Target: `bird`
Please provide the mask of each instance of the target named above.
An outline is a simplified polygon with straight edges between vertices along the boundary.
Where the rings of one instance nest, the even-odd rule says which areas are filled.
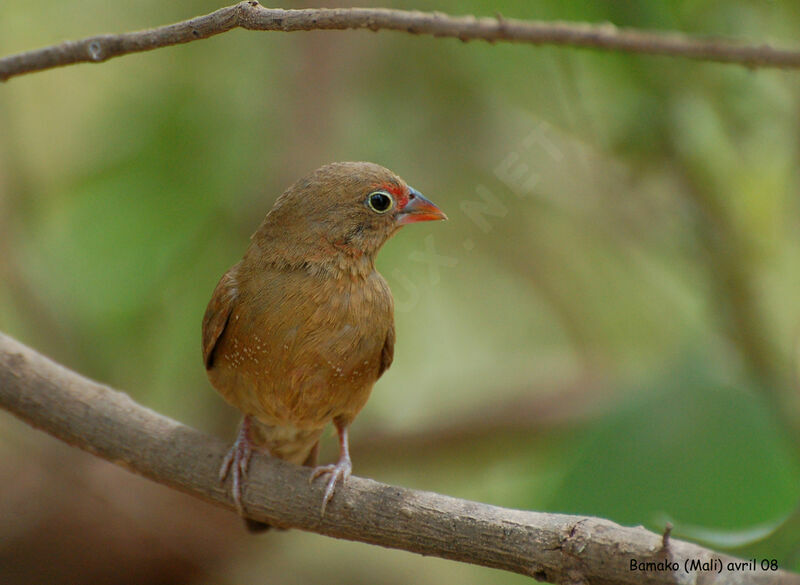
[[[347,431],[368,400],[374,384],[392,364],[395,344],[394,301],[388,284],[375,267],[375,258],[384,243],[406,224],[448,219],[443,211],[387,168],[368,162],[342,162],[325,165],[293,183],[276,201],[252,237],[243,258],[223,274],[213,293],[202,322],[202,353],[209,381],[225,400],[244,414],[235,441],[224,459],[219,474],[222,483],[231,475],[233,501],[250,531],[260,532],[270,525],[247,518],[241,499],[252,452],[256,450],[295,464],[313,467],[309,481],[328,476],[320,510],[323,515],[338,483],[343,484],[353,472]],[[327,424],[332,423],[338,435],[339,455],[336,463],[317,467],[318,442]]]

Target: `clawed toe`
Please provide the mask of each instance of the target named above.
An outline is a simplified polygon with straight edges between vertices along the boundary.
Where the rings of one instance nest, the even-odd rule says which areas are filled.
[[[252,450],[248,434],[249,422],[246,417],[243,422],[236,440],[231,448],[224,458],[220,468],[219,475],[220,482],[224,482],[228,475],[232,475],[232,496],[235,504],[240,515],[244,515],[244,511],[242,503],[242,487],[248,471]]]
[[[340,460],[335,464],[321,466],[314,469],[310,476],[310,482],[323,475],[330,475],[326,485],[320,513],[324,515],[327,505],[333,496],[337,482],[343,483],[350,477],[352,470],[352,466],[350,458]]]

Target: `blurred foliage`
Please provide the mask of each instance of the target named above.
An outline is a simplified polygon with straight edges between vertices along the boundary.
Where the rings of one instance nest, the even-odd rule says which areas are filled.
[[[737,542],[736,555],[778,558],[783,568],[798,569],[800,478],[797,346],[800,311],[800,210],[798,206],[798,73],[564,49],[468,43],[384,32],[266,33],[235,31],[209,40],[113,60],[98,66],[75,66],[13,79],[0,89],[0,329],[86,375],[123,389],[148,406],[207,431],[231,435],[237,416],[207,384],[200,360],[199,331],[204,307],[220,274],[240,257],[253,230],[282,190],[302,174],[333,160],[371,160],[390,167],[449,212],[448,224],[409,227],[385,247],[379,261],[398,302],[396,360],[352,430],[357,474],[507,506],[595,515],[661,530],[668,518],[682,534],[723,548],[731,535],[770,525],[760,540]],[[524,582],[516,576],[290,531],[247,541],[195,575],[197,582],[373,583]],[[400,0],[393,7],[525,18],[574,20],[728,36],[789,46],[800,24],[800,10],[795,2],[697,1],[635,3],[475,0],[423,6]],[[97,33],[140,29],[212,11],[218,4],[186,0],[121,4],[10,0],[0,4],[0,55]],[[0,418],[0,452],[9,454],[50,442]],[[67,479],[47,485],[69,497],[81,486]],[[559,407],[557,417],[537,408],[543,396]],[[8,533],[0,539],[0,554],[14,543]],[[87,545],[75,536],[67,543],[78,551]]]

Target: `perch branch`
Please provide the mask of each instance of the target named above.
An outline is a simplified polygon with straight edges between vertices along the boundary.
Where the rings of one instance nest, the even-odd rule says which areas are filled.
[[[257,454],[253,460],[242,502],[253,519],[332,536],[517,572],[554,583],[685,584],[701,580],[705,583],[800,583],[800,576],[780,571],[730,571],[723,568],[734,559],[670,537],[666,548],[663,537],[641,528],[623,527],[603,519],[506,509],[352,477],[336,493],[324,516],[320,517],[321,485],[309,485],[309,470]],[[137,404],[126,395],[78,375],[7,336],[0,334],[0,405],[28,423],[64,441],[152,479],[233,511],[234,507],[224,486],[220,485],[216,475],[227,445]],[[722,573],[685,571],[686,559],[708,562],[718,558],[723,567]],[[676,563],[680,570],[631,570],[631,560],[646,563]]]
[[[463,41],[475,40],[563,46],[676,57],[760,67],[800,68],[800,51],[775,48],[765,44],[753,45],[711,38],[694,38],[682,34],[617,28],[611,24],[595,24],[508,19],[499,15],[494,18],[456,17],[437,12],[423,12],[373,8],[312,9],[290,10],[265,8],[253,0],[222,8],[209,14],[166,26],[135,32],[90,37],[0,58],[0,81],[19,75],[81,62],[101,62],[114,57],[198,40],[239,28],[269,31],[343,30],[348,29],[391,30],[442,37],[458,38]]]

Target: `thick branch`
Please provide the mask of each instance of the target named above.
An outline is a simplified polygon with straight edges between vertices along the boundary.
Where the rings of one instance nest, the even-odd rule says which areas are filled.
[[[681,34],[619,29],[610,24],[601,24],[531,21],[504,18],[499,15],[495,18],[455,17],[440,13],[367,8],[286,10],[265,8],[253,0],[223,8],[207,15],[178,23],[149,30],[113,35],[101,35],[0,58],[0,81],[23,74],[81,62],[101,62],[114,57],[202,39],[237,28],[273,31],[343,30],[348,29],[391,30],[442,37],[457,38],[463,41],[513,42],[537,45],[553,45],[689,58],[699,60],[741,64],[750,67],[800,68],[800,51],[774,48],[766,44],[752,45],[714,39],[692,38]]]
[[[556,583],[693,583],[700,578],[696,571],[684,572],[686,559],[719,560],[723,567],[733,559],[685,542],[670,540],[665,548],[661,537],[644,529],[623,527],[603,519],[512,510],[352,477],[337,492],[321,519],[320,515],[321,485],[308,485],[309,470],[258,455],[254,457],[243,500],[250,517],[332,536],[513,571]],[[234,509],[225,489],[218,484],[217,471],[227,446],[220,442],[136,404],[126,395],[85,378],[53,362],[7,336],[0,334],[0,405],[28,423],[67,442],[152,479],[227,508]],[[800,583],[799,576],[779,571],[730,571],[723,569],[721,574],[710,572],[702,574],[703,583]],[[631,571],[631,559],[644,562],[677,561],[680,571]]]

